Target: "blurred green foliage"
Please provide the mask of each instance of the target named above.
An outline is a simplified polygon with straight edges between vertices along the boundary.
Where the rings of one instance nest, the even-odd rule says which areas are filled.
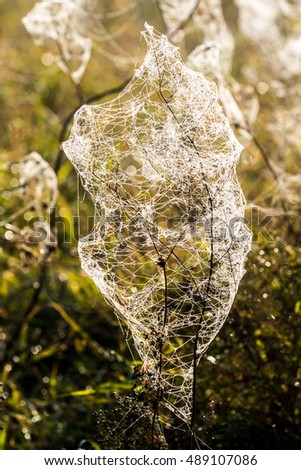
[[[7,228],[1,227],[0,265],[1,269],[0,351],[1,357],[0,379],[4,386],[3,428],[0,432],[0,448],[5,449],[75,449],[82,445],[88,448],[137,447],[143,433],[143,423],[137,427],[133,424],[142,405],[136,402],[135,394],[123,402],[114,395],[129,396],[134,385],[133,362],[125,325],[120,325],[93,283],[81,269],[77,254],[77,233],[84,235],[92,228],[86,217],[93,215],[93,207],[89,197],[85,195],[70,163],[64,157],[58,175],[60,193],[55,213],[69,223],[58,224],[58,247],[45,258],[38,247],[29,247],[6,236]],[[294,217],[275,216],[263,221],[254,220],[254,213],[246,213],[254,232],[253,252],[249,255],[244,277],[229,320],[202,360],[199,369],[198,398],[198,432],[205,444],[215,449],[299,449],[301,445],[301,294],[300,202]],[[16,185],[10,166],[31,151],[38,151],[50,164],[54,164],[60,145],[59,137],[65,118],[78,106],[76,93],[65,75],[53,64],[45,66],[45,51],[32,43],[20,20],[32,7],[35,2],[27,0],[1,0],[0,4],[1,38],[0,55],[1,197],[0,208],[2,216],[10,205],[10,192]],[[89,65],[82,86],[85,98],[119,85],[132,74],[133,64],[127,62],[121,70],[106,54],[95,52]],[[248,201],[267,193],[273,182],[261,156],[251,143],[241,156],[240,177]],[[140,2],[140,7],[130,19],[122,41],[132,57],[138,56],[139,34],[145,19],[162,31],[162,24],[154,2]],[[258,137],[277,161],[277,138],[265,129],[264,120],[276,104],[265,94],[261,99]],[[115,445],[98,431],[105,426],[104,416],[113,416],[111,423],[116,427],[126,413],[130,399],[137,404],[132,409],[131,434],[121,425],[122,438],[115,437]],[[256,64],[255,52],[241,39],[234,69],[238,79],[244,60]],[[186,433],[167,429],[166,436],[170,448],[188,448]],[[288,165],[294,170],[300,163],[300,148],[288,154]],[[225,16],[233,20],[232,29],[236,27],[233,5],[230,1]],[[101,410],[96,424],[92,413]],[[272,199],[264,198],[266,204],[275,205]],[[12,206],[11,211],[20,209]]]

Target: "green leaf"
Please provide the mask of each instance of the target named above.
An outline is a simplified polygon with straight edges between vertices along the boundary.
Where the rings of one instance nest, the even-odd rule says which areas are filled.
[[[296,314],[301,314],[301,301],[297,301],[295,305],[295,310],[294,310]]]

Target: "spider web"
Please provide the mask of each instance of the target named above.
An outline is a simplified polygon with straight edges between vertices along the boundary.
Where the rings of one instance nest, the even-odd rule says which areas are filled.
[[[198,34],[202,36],[202,43],[191,52],[187,58],[186,64],[194,70],[203,73],[206,77],[215,81],[218,88],[219,97],[225,113],[231,125],[234,125],[239,131],[239,138],[243,137],[242,143],[245,143],[250,137],[244,130],[251,128],[255,122],[258,112],[258,100],[253,88],[250,86],[240,84],[231,76],[232,64],[235,43],[234,38],[225,20],[221,0],[201,0],[198,5],[192,19]]]
[[[89,274],[121,320],[126,323],[131,332],[136,349],[144,364],[142,371],[147,389],[160,399],[161,404],[185,422],[190,421],[196,365],[226,320],[244,270],[243,262],[250,248],[250,233],[243,221],[245,201],[235,172],[237,162],[242,149],[220,107],[215,84],[185,66],[177,49],[163,36],[147,24],[143,35],[147,45],[147,51],[143,64],[138,68],[126,89],[114,100],[106,104],[82,107],[76,114],[70,138],[63,145],[65,152],[81,176],[84,186],[93,197],[99,218],[92,233],[79,241],[79,253],[83,269]]]
[[[92,41],[88,36],[88,21],[89,13],[87,9],[88,4],[87,0],[45,0],[35,4],[33,8],[22,20],[26,29],[33,38],[37,45],[42,45],[55,44],[58,50],[56,58],[58,66],[73,79],[75,83],[80,83],[81,80],[91,56]],[[90,8],[94,4],[93,0],[90,3]]]
[[[22,255],[24,248],[26,253],[34,252],[36,258],[40,259],[51,247],[56,246],[56,239],[51,230],[49,216],[51,211],[55,206],[58,194],[58,187],[57,177],[54,171],[45,159],[38,152],[31,152],[19,161],[12,164],[10,169],[7,165],[5,182],[13,176],[16,183],[16,187],[10,188],[1,188],[2,198],[1,203],[5,209],[0,221],[0,231],[6,231],[4,237],[10,242],[14,243],[18,246]]]
[[[181,26],[182,23],[186,21],[196,6],[199,0],[158,0],[158,4],[161,10],[164,22],[167,28],[168,35]]]

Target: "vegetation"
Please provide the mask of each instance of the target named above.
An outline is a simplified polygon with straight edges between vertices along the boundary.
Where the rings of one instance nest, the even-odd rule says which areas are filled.
[[[0,380],[3,384],[0,439],[1,449],[152,448],[186,449],[190,446],[189,435],[178,428],[176,420],[166,431],[164,441],[159,427],[155,429],[155,441],[151,443],[150,429],[153,406],[138,371],[139,361],[125,324],[119,322],[91,279],[81,269],[77,249],[78,238],[87,234],[92,229],[94,208],[71,164],[61,151],[61,142],[68,137],[74,111],[85,101],[103,102],[114,97],[132,75],[135,58],[139,58],[140,34],[145,20],[164,33],[166,26],[156,2],[101,1],[102,13],[126,11],[122,15],[100,16],[94,25],[102,34],[94,37],[96,46],[79,87],[55,63],[55,49],[34,45],[20,20],[35,4],[29,0],[0,1],[1,25],[0,69],[1,135],[0,211],[3,221],[0,225],[1,306],[0,313]],[[247,201],[246,221],[253,232],[253,245],[232,311],[225,325],[202,359],[198,369],[196,422],[202,447],[218,449],[299,449],[301,417],[301,311],[300,186],[301,150],[297,124],[292,123],[290,111],[301,99],[298,75],[283,78],[271,69],[271,63],[238,27],[238,10],[235,2],[223,2],[225,18],[235,38],[232,78],[246,86],[252,85],[260,107],[256,122],[246,129],[241,123],[231,122],[245,148],[240,159],[239,176]],[[55,209],[39,206],[38,219],[45,216],[57,231],[57,243],[52,238],[28,244],[28,233],[35,234],[37,218],[32,194],[20,191],[20,160],[33,151],[38,152],[57,173],[59,193]],[[192,49],[201,42],[187,20],[187,37],[184,45],[179,38],[182,56],[186,59]],[[284,23],[285,34],[289,36],[290,24]],[[105,42],[105,30],[111,39]]]

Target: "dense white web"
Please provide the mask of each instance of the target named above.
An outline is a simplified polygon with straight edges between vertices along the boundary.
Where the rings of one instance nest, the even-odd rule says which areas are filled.
[[[95,2],[89,2],[86,0],[45,0],[35,4],[33,8],[22,20],[25,27],[38,45],[46,45],[53,44],[57,49],[57,53],[56,58],[58,66],[66,73],[71,76],[75,83],[79,83],[81,80],[91,56],[92,40],[88,37],[89,25],[88,21],[89,15],[89,11]]]
[[[20,191],[24,200],[31,204],[31,206],[40,216],[47,209],[54,207],[55,205],[58,194],[57,181],[57,177],[54,171],[45,159],[38,152],[32,152],[25,156],[19,165],[20,183]]]
[[[236,174],[236,165],[242,149],[221,109],[215,84],[184,65],[177,49],[163,36],[147,25],[143,35],[147,44],[147,52],[143,63],[136,71],[130,83],[118,97],[109,103],[93,106],[83,106],[76,114],[70,138],[63,146],[67,155],[78,171],[85,187],[93,197],[99,220],[92,233],[79,241],[79,253],[83,269],[89,274],[121,320],[128,325],[136,348],[143,362],[142,372],[148,390],[160,399],[161,404],[185,422],[189,422],[193,397],[193,384],[197,363],[219,331],[227,317],[244,271],[243,264],[250,247],[251,235],[243,221],[245,202]]]
[[[275,151],[265,157],[274,180],[273,189],[267,191],[261,204],[270,204],[272,196],[272,204],[279,204],[283,213],[292,215],[298,206],[300,199],[300,167],[298,159],[298,155],[300,148],[300,127],[301,105],[300,101],[301,47],[301,0],[234,0],[238,10],[238,25],[241,31],[256,48],[256,64],[250,66],[246,65],[242,68],[243,74],[248,82],[254,84],[260,93],[260,86],[264,87],[264,93],[268,93],[270,102],[274,101],[275,105],[268,111],[273,113],[272,120],[265,113],[263,120],[269,133],[273,135]],[[265,105],[261,109],[266,113]]]
[[[192,36],[198,45],[188,54],[186,65],[194,70],[203,73],[206,77],[215,81],[218,87],[219,97],[226,115],[231,124],[239,131],[239,136],[245,144],[250,138],[250,133],[245,129],[251,129],[256,121],[259,106],[257,97],[252,86],[241,85],[231,76],[234,48],[235,44],[233,35],[225,19],[221,0],[198,0],[184,4],[181,0],[172,1],[166,0],[157,0],[169,34],[174,44],[179,36],[183,42],[186,37],[186,48],[189,49]],[[181,35],[175,36],[171,33],[182,28]],[[186,7],[186,16],[183,12]],[[190,21],[185,22],[185,18]]]

